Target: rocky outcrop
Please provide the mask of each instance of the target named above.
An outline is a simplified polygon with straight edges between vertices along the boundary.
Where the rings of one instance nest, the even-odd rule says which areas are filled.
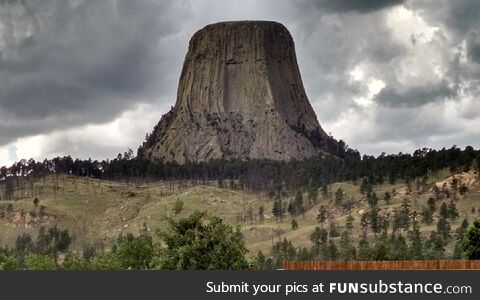
[[[262,21],[243,21],[239,22],[225,22],[209,25],[197,32],[191,39],[179,82],[176,104],[160,121],[139,151],[139,155],[151,159],[158,159],[183,163],[187,161],[204,161],[215,158],[266,158],[278,160],[303,159],[322,151],[331,139],[321,128],[305,92],[297,63],[293,40],[287,29],[279,23]]]

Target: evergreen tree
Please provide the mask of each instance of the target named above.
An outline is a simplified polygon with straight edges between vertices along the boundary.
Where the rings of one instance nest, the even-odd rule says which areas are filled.
[[[375,192],[368,192],[367,195],[367,200],[370,208],[376,207],[378,203],[378,198]]]
[[[324,253],[324,258],[331,261],[334,261],[338,259],[338,249],[334,242],[332,241],[330,241],[327,248],[325,249],[327,250],[325,254]]]
[[[317,220],[323,229],[323,227],[326,220],[327,220],[328,214],[326,207],[323,205],[321,205],[319,209],[319,212],[317,216]]]
[[[408,230],[410,223],[410,200],[406,198],[402,201],[401,206],[401,208],[400,212],[402,217],[402,227],[406,230]]]
[[[441,217],[445,219],[448,219],[449,217],[449,211],[446,203],[444,202],[443,201],[440,207],[440,212],[439,212]]]
[[[464,219],[461,225],[462,226],[459,226],[455,232],[456,241],[454,249],[453,258],[454,259],[462,259],[464,255],[463,254],[463,247],[465,240],[465,233],[468,228],[468,223],[467,219]]]
[[[304,203],[302,194],[299,191],[296,195],[295,199],[289,204],[288,210],[291,215],[294,215],[303,214],[305,211]]]
[[[317,226],[316,226],[313,232],[310,237],[310,240],[314,246],[314,247],[318,249],[322,246],[326,244],[328,238],[328,234],[327,230],[324,229]]]
[[[355,219],[354,218],[351,213],[347,216],[346,220],[345,227],[348,233],[351,234],[352,231],[354,227],[353,223]]]
[[[378,214],[378,210],[377,206],[373,206],[370,211],[368,215],[369,215],[369,223],[373,233],[374,233],[375,237],[376,239],[377,237],[377,233],[379,233],[381,229],[380,222]]]
[[[179,199],[177,199],[174,205],[173,211],[174,215],[177,215],[181,213],[184,207],[184,202]]]
[[[458,218],[459,217],[459,213],[454,202],[455,201],[450,201],[449,206],[448,204],[447,212],[448,218],[452,220],[452,221]]]
[[[469,259],[476,260],[480,259],[480,220],[475,220],[473,224],[466,232],[465,236],[465,240],[463,244],[463,250],[465,254],[465,257]]]
[[[412,222],[412,229],[409,233],[408,235],[410,244],[409,245],[409,257],[414,260],[420,260],[424,259],[422,238],[419,229],[420,227],[417,221]]]
[[[429,225],[431,225],[433,222],[433,214],[432,210],[427,207],[423,206],[425,207],[422,207],[422,213],[421,211],[422,217],[422,223]]]
[[[285,213],[285,203],[283,202],[281,197],[277,197],[273,204],[272,213],[275,217],[277,222],[279,218],[281,223],[282,221],[283,223],[283,217]]]
[[[461,184],[460,189],[459,187],[459,191],[460,195],[465,196],[468,192],[469,189],[468,188],[465,184]]]
[[[434,260],[443,259],[445,254],[445,249],[446,243],[442,236],[438,233],[434,231],[432,231],[430,237],[427,241],[425,247],[427,250],[426,255],[426,259],[432,259]]]
[[[392,200],[392,196],[390,192],[386,191],[384,195],[384,200],[387,205],[389,205],[391,200]]]
[[[339,231],[335,222],[331,221],[329,225],[329,233],[330,239],[332,239],[336,237],[339,237],[340,235]]]
[[[308,198],[309,204],[310,206],[316,204],[318,201],[318,189],[316,188],[310,188],[308,191]]]
[[[359,260],[370,260],[371,255],[371,251],[370,246],[366,235],[365,233],[360,236],[360,239],[358,243],[358,252],[357,250]]]
[[[431,197],[427,200],[427,207],[432,213],[433,214],[436,210],[436,208],[435,199]]]
[[[294,219],[292,219],[291,224],[291,229],[294,230],[298,229],[298,224],[296,220]]]
[[[328,186],[325,184],[324,183],[321,187],[321,192],[323,197],[326,198],[328,197]]]
[[[264,211],[264,207],[265,206],[261,205],[258,210],[258,215],[259,223],[262,224],[263,224],[264,220],[265,220]]]
[[[278,268],[282,267],[284,261],[295,260],[297,255],[296,249],[293,245],[291,241],[288,241],[285,237],[284,240],[277,242],[272,246],[271,255],[273,259],[274,265],[274,267],[278,269]]]
[[[396,235],[392,235],[391,238],[390,244],[389,259],[392,260],[405,260],[409,259],[408,254],[408,246],[404,237],[400,234]]]
[[[340,206],[343,204],[345,194],[342,188],[338,188],[336,192],[335,193],[335,205]]]
[[[367,194],[372,192],[373,190],[372,184],[370,182],[367,178],[363,178],[360,188],[360,193],[363,195],[367,195]]]
[[[451,231],[450,225],[446,219],[442,217],[438,220],[437,227],[437,231],[438,233],[445,242],[449,242],[448,241],[450,237],[450,229]]]
[[[311,251],[310,251],[305,247],[301,247],[303,248],[298,249],[297,253],[297,257],[296,260],[301,261],[308,261],[313,259],[313,255],[312,255]]]
[[[339,255],[342,260],[355,260],[356,258],[356,249],[352,243],[350,237],[350,233],[347,231],[345,231],[341,233]]]

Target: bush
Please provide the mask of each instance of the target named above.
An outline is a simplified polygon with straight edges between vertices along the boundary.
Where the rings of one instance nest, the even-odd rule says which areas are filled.
[[[195,270],[218,269],[222,270],[231,269],[245,269],[249,266],[245,256],[247,250],[245,247],[243,237],[238,227],[234,229],[230,226],[223,223],[221,219],[216,217],[212,217],[203,212],[194,212],[188,217],[177,220],[170,218],[167,219],[167,229],[164,231],[158,231],[157,233],[161,240],[163,246],[160,251],[160,255],[158,263],[158,267],[162,269],[184,269]]]
[[[58,267],[56,261],[52,258],[48,256],[41,255],[35,254],[29,254],[25,256],[25,265],[26,269],[31,270],[56,270]]]
[[[0,270],[13,270],[17,269],[17,266],[16,261],[14,257],[8,256],[2,253],[0,253]]]
[[[120,240],[115,254],[118,258],[122,269],[149,269],[153,267],[153,263],[156,250],[154,245],[150,236],[143,235],[135,237],[130,232],[126,237]]]

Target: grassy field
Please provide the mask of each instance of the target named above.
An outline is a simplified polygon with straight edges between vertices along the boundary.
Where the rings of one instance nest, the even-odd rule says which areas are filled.
[[[150,232],[163,227],[166,217],[171,216],[174,205],[179,200],[185,204],[180,216],[185,216],[196,210],[205,211],[222,218],[228,223],[241,228],[251,255],[255,255],[259,250],[268,253],[273,243],[279,239],[287,238],[293,242],[295,246],[311,246],[309,238],[317,223],[316,217],[321,204],[329,208],[332,218],[342,231],[348,213],[334,209],[332,197],[319,197],[318,203],[307,210],[304,215],[295,218],[299,225],[298,229],[292,231],[291,224],[292,217],[286,216],[282,222],[277,222],[271,213],[273,202],[265,193],[252,193],[222,188],[213,183],[205,185],[196,185],[191,182],[156,182],[139,184],[107,181],[63,175],[57,177],[51,176],[22,184],[15,190],[14,201],[0,201],[0,212],[7,212],[11,203],[9,217],[0,218],[0,245],[13,246],[17,236],[23,233],[28,233],[34,236],[42,224],[47,227],[56,224],[61,228],[67,228],[74,237],[73,247],[80,249],[85,245],[94,244],[107,248],[111,246],[117,237],[128,232],[138,234],[145,225]],[[429,177],[425,191],[413,191],[408,194],[406,185],[400,181],[394,185],[386,184],[374,188],[382,201],[385,191],[397,190],[396,195],[388,205],[381,201],[379,206],[383,209],[399,207],[403,199],[408,198],[411,202],[411,209],[420,211],[430,195],[429,189],[436,183],[447,180],[451,174],[445,171]],[[453,231],[466,217],[470,222],[480,216],[477,211],[480,206],[480,189],[477,181],[469,186],[469,193],[464,196],[458,196],[457,205],[461,215],[452,226]],[[368,207],[359,190],[359,185],[351,182],[334,183],[329,188],[331,195],[340,187],[345,191],[345,199],[351,199],[354,204],[351,214],[355,218],[353,236],[360,235],[360,212]],[[26,212],[38,216],[42,205],[47,219],[29,222],[25,218]],[[258,211],[260,206],[264,206],[264,222],[259,224]],[[422,232],[426,235],[435,228],[431,226],[422,226]],[[36,197],[40,200],[36,207],[32,201]],[[253,221],[248,217],[249,211],[253,212]],[[476,213],[471,213],[471,207],[476,207]],[[287,202],[295,196],[290,194]]]

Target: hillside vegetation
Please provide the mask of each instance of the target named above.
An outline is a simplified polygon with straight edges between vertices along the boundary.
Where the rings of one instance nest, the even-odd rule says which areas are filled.
[[[361,192],[363,181],[338,182],[313,191],[298,193],[284,191],[248,192],[238,188],[238,180],[222,182],[213,181],[200,184],[187,180],[140,183],[102,180],[68,175],[50,175],[40,178],[16,178],[12,200],[0,200],[0,246],[14,246],[17,236],[27,233],[34,237],[42,226],[48,228],[56,225],[60,228],[68,230],[73,238],[72,247],[80,251],[90,245],[107,249],[112,246],[119,236],[129,233],[137,235],[145,228],[151,232],[164,226],[167,217],[173,215],[174,208],[181,203],[183,208],[178,216],[186,216],[195,211],[204,211],[221,218],[227,223],[240,226],[252,258],[259,251],[268,254],[274,244],[287,238],[296,247],[312,247],[311,236],[316,227],[335,228],[338,234],[334,233],[331,239],[340,243],[340,233],[346,230],[347,217],[353,217],[350,233],[352,242],[357,242],[365,232],[369,241],[374,241],[381,230],[376,233],[367,225],[363,224],[366,220],[362,216],[370,211],[368,195]],[[443,170],[429,176],[406,183],[400,180],[393,184],[386,183],[374,185],[372,189],[378,199],[378,214],[390,222],[388,234],[393,230],[394,215],[401,209],[402,203],[409,202],[409,217],[411,221],[419,220],[421,236],[426,240],[435,229],[440,216],[441,203],[454,203],[458,211],[458,217],[449,220],[452,234],[466,220],[471,224],[480,214],[480,185],[478,175],[472,171],[453,174],[449,171]],[[428,205],[428,198],[435,198],[435,208],[430,225],[422,221],[422,212]],[[301,198],[303,210],[288,213],[288,203],[294,203]],[[282,214],[274,216],[271,209],[280,201],[285,208]],[[321,225],[317,218],[321,207],[326,210],[327,219]],[[453,237],[446,249],[447,255],[453,256],[455,242]],[[385,195],[388,191],[392,198],[385,202]],[[399,229],[406,237],[408,230]],[[297,225],[292,226],[293,219]]]

